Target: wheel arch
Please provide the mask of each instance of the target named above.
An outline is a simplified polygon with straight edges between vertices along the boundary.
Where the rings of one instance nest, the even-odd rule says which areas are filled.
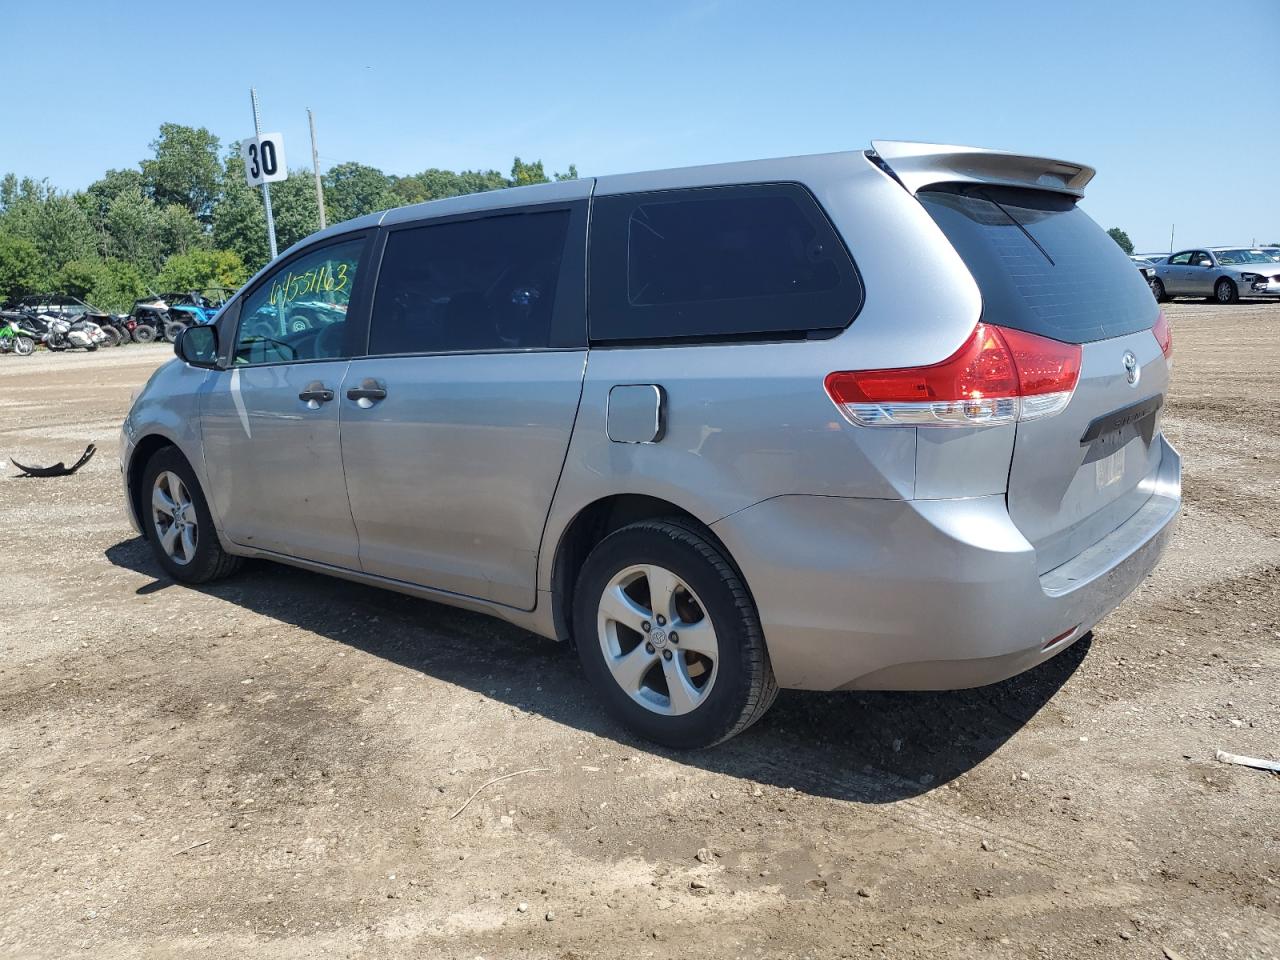
[[[594,547],[613,532],[637,521],[659,518],[676,522],[695,531],[715,544],[746,585],[746,580],[740,567],[727,547],[708,525],[687,509],[662,498],[643,494],[619,493],[602,497],[582,507],[565,526],[558,539],[551,566],[551,613],[555,638],[573,643],[572,614],[576,584],[584,562]]]
[[[170,447],[181,450],[173,439],[161,433],[152,433],[140,439],[136,444],[127,466],[126,483],[131,506],[140,526],[144,523],[146,516],[142,490],[142,479],[148,463],[160,450]]]

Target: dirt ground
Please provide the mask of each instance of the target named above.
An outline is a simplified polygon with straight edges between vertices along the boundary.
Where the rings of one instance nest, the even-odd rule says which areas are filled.
[[[1215,750],[1280,757],[1280,305],[1171,305],[1177,363],[1164,426],[1185,457],[1185,514],[1159,572],[1084,641],[1036,671],[984,690],[938,694],[783,694],[764,722],[714,751],[675,755],[637,742],[609,721],[586,690],[575,658],[557,645],[476,615],[261,562],[206,590],[167,582],[123,517],[114,439],[133,390],[169,352],[160,346],[27,358],[0,356],[0,456],[39,462],[74,459],[89,440],[100,453],[80,474],[57,480],[0,479],[4,603],[0,617],[0,955],[7,957],[712,958],[1249,958],[1280,957],[1280,777],[1215,761]],[[486,780],[534,768],[488,787],[457,818],[450,817]]]

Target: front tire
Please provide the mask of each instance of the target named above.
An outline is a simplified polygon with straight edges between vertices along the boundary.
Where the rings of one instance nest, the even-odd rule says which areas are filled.
[[[218,539],[207,502],[188,460],[174,447],[166,447],[156,453],[146,465],[143,475],[140,502],[140,519],[158,562],[173,579],[190,584],[200,584],[223,578],[235,572],[241,564],[241,558],[225,553]]]
[[[755,605],[740,576],[718,545],[703,533],[677,520],[648,520],[629,525],[607,536],[589,555],[580,573],[575,594],[574,633],[584,670],[611,714],[636,734],[667,747],[689,749],[711,746],[735,736],[765,714],[778,693]]]
[[[34,352],[35,346],[35,342],[32,338],[24,336],[17,336],[13,342],[13,349],[16,355],[23,356],[30,356]]]
[[[156,336],[156,328],[148,324],[138,324],[132,332],[132,338],[139,343],[149,343],[155,340]]]
[[[1234,282],[1226,278],[1222,278],[1215,283],[1214,294],[1214,301],[1220,304],[1232,304],[1238,302],[1239,298],[1238,288]]]
[[[1158,302],[1165,302],[1169,300],[1164,284],[1158,277],[1151,281],[1150,286],[1153,294]]]
[[[107,339],[104,346],[117,347],[121,344],[121,336],[118,330],[111,326],[104,326],[103,332]]]

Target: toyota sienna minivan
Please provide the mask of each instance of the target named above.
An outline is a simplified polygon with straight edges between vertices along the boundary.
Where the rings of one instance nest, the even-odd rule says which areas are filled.
[[[123,426],[121,460],[128,512],[170,577],[194,584],[233,574],[244,557],[262,557],[499,616],[577,648],[586,677],[610,712],[635,733],[671,747],[704,747],[737,734],[765,713],[779,690],[949,689],[993,683],[1038,665],[1082,637],[1153,570],[1180,506],[1180,459],[1159,428],[1170,373],[1171,331],[1139,272],[1078,204],[1094,170],[1078,164],[967,147],[877,141],[871,150],[573,180],[445,199],[375,214],[324,230],[283,253],[240,290],[210,326],[189,328],[137,398]]]

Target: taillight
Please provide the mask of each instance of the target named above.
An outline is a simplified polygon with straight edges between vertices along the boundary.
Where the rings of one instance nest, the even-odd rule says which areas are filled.
[[[852,423],[869,426],[981,426],[1041,418],[1055,414],[1067,407],[1079,377],[1082,349],[1079,344],[1068,344],[1016,330],[979,323],[968,340],[953,355],[940,363],[921,367],[835,372],[824,380],[827,393],[844,416]]]
[[[1168,320],[1161,310],[1158,316],[1152,331],[1166,359],[1172,360],[1172,332]]]

